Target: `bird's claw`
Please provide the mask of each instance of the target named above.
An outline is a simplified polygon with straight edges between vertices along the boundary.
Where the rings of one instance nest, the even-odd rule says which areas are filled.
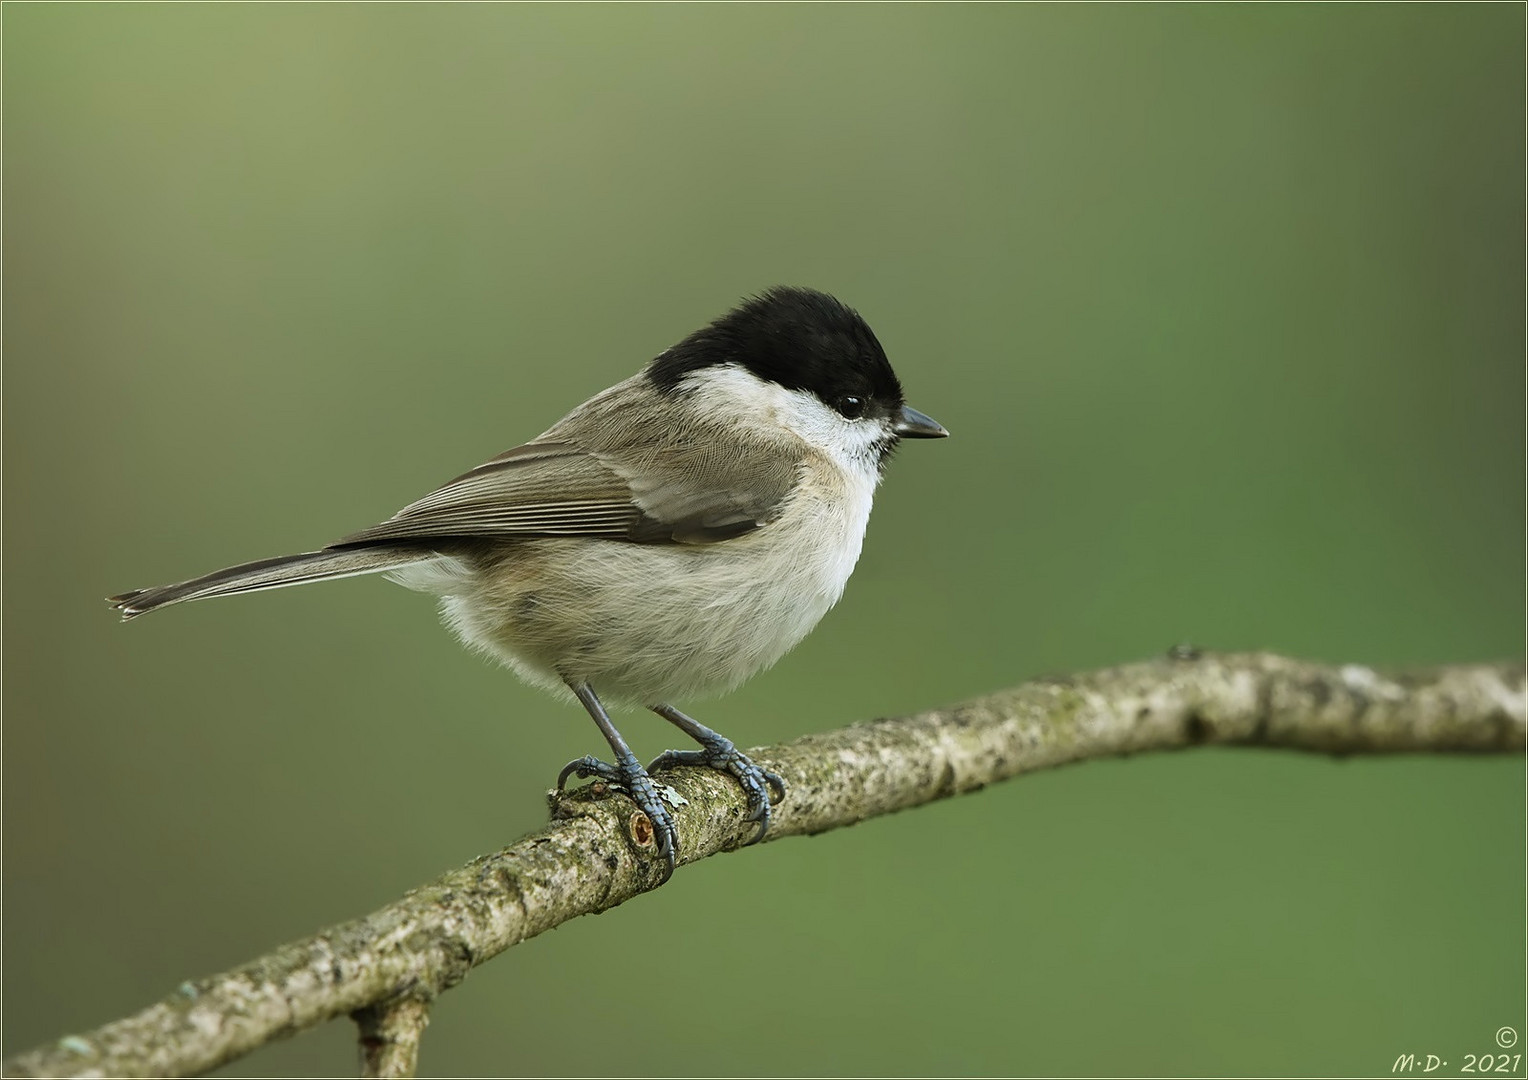
[[[728,740],[719,739],[717,743],[695,750],[669,750],[662,753],[649,764],[648,773],[678,765],[701,766],[728,773],[737,779],[747,799],[746,821],[757,823],[757,828],[747,844],[757,843],[766,833],[770,824],[771,807],[784,801],[787,786],[781,776],[758,765]]]
[[[677,828],[671,813],[663,803],[651,778],[634,757],[614,764],[587,755],[566,764],[558,776],[557,791],[563,791],[569,778],[575,776],[580,779],[597,778],[625,790],[637,808],[647,816],[652,826],[652,841],[665,865],[660,884],[668,880],[676,867],[678,842]]]
[[[569,778],[575,776],[579,779],[598,778],[612,784],[624,786],[624,777],[617,766],[601,760],[590,755],[586,755],[565,765],[559,774],[556,786],[558,792],[564,791]]]

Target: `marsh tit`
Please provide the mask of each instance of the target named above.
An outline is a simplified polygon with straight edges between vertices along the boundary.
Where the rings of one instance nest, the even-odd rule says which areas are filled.
[[[661,354],[640,373],[589,399],[541,435],[456,478],[381,523],[315,551],[242,564],[181,583],[121,594],[108,601],[128,619],[175,603],[373,573],[440,597],[444,620],[465,644],[505,663],[527,681],[579,700],[603,733],[615,760],[582,757],[562,769],[558,789],[573,775],[618,783],[652,821],[664,879],[675,865],[678,836],[649,772],[669,765],[702,765],[732,774],[746,793],[756,841],[769,826],[771,803],[784,798],[784,783],[721,736],[678,710],[672,701],[729,690],[774,663],[806,635],[839,598],[859,556],[875,487],[901,439],[946,437],[940,424],[905,404],[900,384],[871,328],[856,312],[823,292],[781,286],[751,299]],[[613,724],[599,696],[649,708],[695,739],[700,749],[666,751],[644,769]]]

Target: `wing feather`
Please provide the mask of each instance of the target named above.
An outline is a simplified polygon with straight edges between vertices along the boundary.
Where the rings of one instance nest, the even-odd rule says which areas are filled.
[[[801,451],[787,444],[740,444],[738,433],[718,430],[693,417],[679,420],[674,428],[652,424],[653,406],[642,404],[642,395],[653,393],[640,375],[592,399],[535,441],[511,449],[408,505],[387,521],[339,540],[334,548],[433,538],[583,536],[643,543],[707,544],[726,541],[773,522],[800,479]]]
[[[389,540],[437,537],[512,536],[582,536],[627,537],[641,516],[628,484],[594,457],[572,444],[547,442],[520,446],[461,476],[407,506],[385,522],[341,539],[334,547],[370,544]]]

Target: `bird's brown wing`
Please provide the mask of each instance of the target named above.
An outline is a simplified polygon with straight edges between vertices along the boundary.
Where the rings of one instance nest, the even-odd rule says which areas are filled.
[[[780,458],[764,468],[740,469],[735,456],[717,455],[704,440],[659,439],[653,443],[590,449],[572,442],[547,438],[511,449],[409,505],[386,521],[336,542],[335,548],[428,538],[582,536],[642,543],[710,544],[745,534],[773,520],[797,481],[797,463]]]

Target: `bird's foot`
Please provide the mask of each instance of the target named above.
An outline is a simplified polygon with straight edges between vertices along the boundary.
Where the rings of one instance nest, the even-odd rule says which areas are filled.
[[[634,756],[621,757],[614,764],[586,755],[567,764],[558,775],[557,790],[562,793],[569,778],[575,776],[580,779],[596,778],[623,788],[634,803],[651,821],[653,837],[659,855],[666,863],[662,880],[667,881],[675,869],[677,854],[677,829],[672,816],[660,797],[656,787],[648,773]]]
[[[747,843],[755,843],[765,835],[770,824],[771,806],[785,799],[786,787],[782,777],[757,765],[728,739],[712,733],[713,738],[704,740],[702,748],[695,750],[669,750],[662,753],[649,764],[647,771],[651,772],[677,765],[701,766],[728,773],[737,779],[747,798],[748,812],[746,820],[757,823],[757,829]]]

